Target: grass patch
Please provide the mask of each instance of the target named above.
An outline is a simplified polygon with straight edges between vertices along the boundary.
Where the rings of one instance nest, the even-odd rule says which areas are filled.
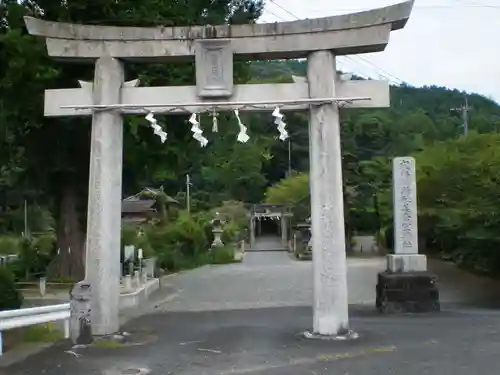
[[[233,246],[226,245],[226,246],[221,247],[212,249],[211,253],[210,254],[210,263],[213,264],[228,264],[237,262],[241,262],[237,260],[235,260],[235,250]]]
[[[37,325],[24,328],[23,331],[24,342],[28,342],[32,343],[37,342],[54,342],[59,341],[64,339],[64,335],[60,330],[54,329],[51,323]]]
[[[98,339],[100,340],[96,340],[93,344],[94,347],[102,349],[114,349],[121,348],[124,346],[123,344],[118,342],[111,339]]]
[[[25,344],[48,343],[56,342],[64,339],[64,336],[62,332],[54,328],[50,322],[46,324],[43,324],[8,330],[4,332],[4,351],[8,351],[24,345]]]

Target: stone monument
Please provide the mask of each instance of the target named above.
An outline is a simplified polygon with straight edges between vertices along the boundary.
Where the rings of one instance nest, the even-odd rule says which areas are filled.
[[[376,307],[382,312],[419,312],[436,311],[440,310],[438,289],[435,276],[427,271],[427,265],[426,256],[418,253],[418,230],[417,195],[415,161],[413,157],[399,157],[393,159],[393,199],[394,233],[394,254],[387,255],[387,270],[378,275]]]
[[[313,331],[319,335],[337,335],[348,330],[348,309],[339,112],[339,107],[358,108],[388,107],[390,102],[388,81],[343,80],[336,72],[336,56],[383,51],[388,43],[391,31],[402,29],[409,18],[413,5],[412,0],[373,10],[330,17],[269,24],[167,27],[122,27],[68,24],[25,17],[29,34],[45,37],[48,55],[63,61],[92,63],[95,67],[94,82],[80,82],[80,88],[45,90],[45,116],[92,116],[90,176],[89,184],[86,269],[92,288],[92,332],[97,335],[110,334],[118,331],[119,280],[123,133],[123,114],[178,113],[196,115],[202,112],[212,113],[224,110],[309,110],[310,164],[310,184],[312,209],[314,281]],[[236,55],[247,60],[308,58],[307,79],[294,83],[233,85],[233,59]],[[123,63],[151,63],[195,60],[196,86],[154,87],[138,87],[138,80],[124,82]],[[238,112],[234,112],[242,129]]]

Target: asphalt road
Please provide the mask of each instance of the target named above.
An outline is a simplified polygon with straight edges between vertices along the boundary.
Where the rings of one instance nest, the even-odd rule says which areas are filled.
[[[351,323],[360,335],[359,339],[352,341],[323,341],[304,339],[300,333],[310,326],[312,316],[310,308],[301,307],[274,308],[201,312],[181,312],[151,315],[128,323],[125,328],[136,338],[135,345],[111,349],[86,348],[73,350],[82,357],[64,352],[70,348],[61,344],[31,358],[23,363],[5,369],[2,375],[58,375],[62,374],[83,375],[115,375],[140,373],[137,369],[146,369],[153,375],[222,375],[237,374],[260,375],[297,375],[314,374],[385,375],[390,374],[413,375],[431,374],[442,375],[498,374],[498,355],[500,348],[500,313],[496,311],[477,310],[444,312],[433,315],[407,316],[381,316],[364,309],[353,309]]]
[[[348,259],[349,298],[351,305],[351,328],[360,334],[360,338],[352,341],[319,341],[302,338],[301,332],[312,327],[312,263],[292,260],[286,252],[247,252],[242,264],[204,267],[164,279],[162,288],[149,305],[143,307],[142,316],[128,322],[124,327],[130,343],[114,348],[71,348],[70,343],[61,343],[16,365],[0,368],[0,375],[130,375],[144,373],[155,375],[214,375],[237,374],[262,375],[296,375],[313,374],[372,375],[385,374],[417,375],[430,374],[443,375],[498,374],[500,343],[500,310],[494,309],[500,288],[497,282],[469,275],[446,263],[431,262],[431,267],[438,275],[444,311],[436,314],[385,316],[376,313],[374,307],[376,274],[385,266],[384,258]]]

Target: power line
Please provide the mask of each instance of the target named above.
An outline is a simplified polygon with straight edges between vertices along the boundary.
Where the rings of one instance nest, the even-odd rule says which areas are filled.
[[[299,17],[298,17],[289,11],[289,10],[282,6],[274,0],[270,0],[270,2],[277,6],[277,7],[281,9],[293,17],[299,19]]]
[[[430,10],[441,9],[474,8],[484,9],[485,8],[500,9],[500,5],[493,5],[467,4],[453,5],[440,5],[418,6],[414,6],[414,9],[432,9]],[[359,12],[368,10],[371,8],[336,8],[333,10],[338,11]]]
[[[286,20],[282,17],[271,11],[267,9],[264,9],[264,12],[267,13],[268,13],[274,16],[278,19],[285,22],[288,20]]]
[[[471,4],[464,4],[432,5],[420,5],[422,6],[417,5],[412,8],[415,9],[420,9],[422,10],[427,9],[431,10],[446,9],[446,10],[453,9],[468,9],[472,8],[481,9],[500,9],[500,5],[495,5],[476,3]],[[342,12],[361,12],[366,11],[372,8],[335,8],[331,10]],[[270,1],[274,4],[281,8],[281,6],[278,6],[274,1]]]
[[[400,84],[404,83],[404,81],[383,69],[377,66],[367,59],[361,56],[352,56],[346,55],[348,56],[339,56],[356,64],[358,63],[357,61],[353,60],[353,57],[355,57],[369,65],[374,68],[378,70],[379,74],[381,77],[387,80],[392,81],[396,84]],[[383,75],[381,74],[380,73],[383,73]]]
[[[358,64],[353,58],[357,58],[372,66],[378,70],[379,74],[384,78],[397,84],[404,82],[404,81],[395,76],[391,74],[374,64],[370,61],[357,55],[351,56],[338,56],[344,58],[349,61],[353,62],[354,64]],[[275,0],[270,0],[270,2],[290,15],[298,20],[301,18],[290,11],[280,4]],[[284,22],[285,20],[281,17],[276,17]],[[275,14],[267,10],[270,13],[276,16]],[[385,78],[380,72],[386,75]]]

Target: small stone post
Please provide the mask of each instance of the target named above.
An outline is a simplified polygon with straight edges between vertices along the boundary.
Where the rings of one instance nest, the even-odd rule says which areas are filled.
[[[378,275],[376,307],[382,312],[421,312],[436,311],[440,309],[438,292],[435,276],[427,272],[427,263],[426,256],[418,253],[417,192],[416,182],[415,161],[413,157],[398,157],[393,160],[393,199],[394,221],[394,254],[387,255],[387,271]]]
[[[80,281],[74,285],[70,295],[70,337],[73,344],[85,345],[89,344],[93,341],[91,325],[91,296],[92,292],[90,283],[86,281]]]
[[[123,276],[124,288],[127,292],[128,291],[132,290],[132,278],[130,274]]]
[[[287,223],[287,218],[286,218],[284,210],[283,210],[281,214],[280,220],[281,228],[281,232],[282,242],[283,246],[288,247],[288,242]]]
[[[39,282],[39,288],[40,296],[43,297],[46,295],[46,277],[40,277]]]
[[[250,226],[249,230],[250,232],[249,240],[250,244],[250,248],[251,248],[255,247],[255,237],[256,233],[255,218],[251,212],[250,217],[250,222],[249,220]]]
[[[140,289],[141,285],[141,280],[140,271],[136,270],[135,272],[134,270],[133,285],[134,289]]]

